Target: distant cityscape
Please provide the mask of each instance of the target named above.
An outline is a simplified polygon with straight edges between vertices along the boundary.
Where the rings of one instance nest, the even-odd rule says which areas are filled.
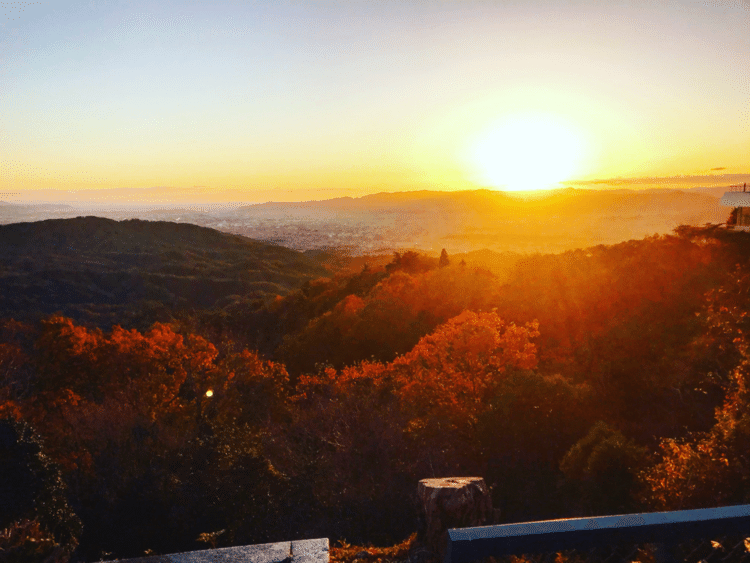
[[[394,249],[420,247],[425,243],[421,240],[427,233],[427,229],[405,221],[393,221],[388,224],[349,217],[320,217],[292,213],[286,214],[255,213],[238,208],[241,204],[211,204],[203,206],[78,206],[62,204],[0,204],[0,224],[38,221],[55,218],[69,218],[91,215],[119,220],[138,218],[146,220],[189,223],[276,244],[300,251],[311,250],[333,250],[346,254],[362,254],[390,252]],[[430,253],[436,251],[430,245],[423,249]]]
[[[730,210],[718,202],[727,187],[633,190],[622,189],[594,190],[566,188],[525,200],[488,190],[453,192],[426,191],[376,194],[358,198],[345,197],[319,201],[249,204],[245,202],[181,204],[157,203],[108,204],[100,202],[34,202],[0,201],[0,224],[89,216],[98,216],[117,220],[136,219],[194,224],[301,251],[331,251],[350,256],[388,253],[410,249],[437,256],[443,247],[452,253],[486,249],[519,252],[555,252],[664,234],[683,224],[698,226],[726,221]]]

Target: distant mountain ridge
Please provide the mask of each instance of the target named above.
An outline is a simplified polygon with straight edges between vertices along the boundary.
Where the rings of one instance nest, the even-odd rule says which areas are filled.
[[[611,244],[659,233],[666,234],[682,224],[698,226],[708,223],[723,223],[731,210],[721,206],[716,194],[695,190],[658,189],[650,190],[598,190],[567,188],[543,193],[522,195],[486,190],[447,192],[429,191],[374,194],[362,197],[293,203],[268,203],[237,208],[237,214],[247,221],[307,222],[351,224],[363,232],[365,228],[376,229],[403,246],[438,250],[444,247],[450,252],[463,252],[485,248],[501,251],[532,252],[556,252],[600,244]],[[295,240],[280,235],[278,239],[292,247]]]
[[[711,188],[712,194],[697,190],[669,189],[632,190],[626,189],[595,190],[570,187],[536,194],[532,196],[518,195],[511,192],[495,191],[486,189],[466,191],[431,191],[385,192],[368,195],[357,198],[345,197],[324,200],[297,202],[271,202],[238,207],[236,211],[263,210],[277,210],[296,211],[320,209],[359,210],[381,210],[395,207],[408,209],[420,206],[425,207],[451,205],[459,208],[486,209],[482,206],[489,205],[496,210],[503,209],[515,213],[533,208],[583,203],[594,212],[609,208],[613,202],[625,203],[638,200],[700,200],[709,206],[717,196],[712,192],[723,188]]]
[[[725,222],[731,210],[719,204],[719,198],[727,188],[659,189],[628,190],[619,188],[604,190],[569,188],[531,194],[515,194],[490,190],[454,191],[418,191],[372,194],[357,198],[343,197],[317,201],[275,202],[251,205],[208,205],[159,207],[151,205],[63,208],[48,204],[41,206],[0,206],[0,224],[89,214],[119,219],[136,217],[200,225],[303,251],[318,250],[332,251],[349,255],[389,254],[396,250],[413,249],[437,255],[443,247],[451,254],[488,248],[500,252],[557,252],[601,244],[612,244],[655,234],[667,234],[680,225],[698,226]]]
[[[260,298],[266,295],[284,294],[305,282],[328,273],[323,267],[300,252],[199,226],[161,221],[152,222],[135,219],[119,221],[97,217],[80,217],[72,219],[57,219],[0,226],[0,317],[29,318],[58,311],[74,318],[104,324],[129,310],[148,308],[167,314],[172,310],[213,307],[217,301],[235,295]]]

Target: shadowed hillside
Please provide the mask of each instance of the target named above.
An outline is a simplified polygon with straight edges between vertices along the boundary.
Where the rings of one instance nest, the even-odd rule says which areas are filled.
[[[136,220],[117,221],[95,217],[79,217],[74,219],[58,219],[0,226],[0,315],[18,318],[29,318],[60,311],[74,318],[103,324],[136,322],[130,314],[143,316],[146,323],[181,309],[213,307],[218,299],[233,295],[254,297],[281,294],[325,273],[323,268],[299,252],[194,225]]]

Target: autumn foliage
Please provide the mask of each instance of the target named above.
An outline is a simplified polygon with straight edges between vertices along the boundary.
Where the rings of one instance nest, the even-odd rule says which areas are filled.
[[[146,328],[83,325],[57,313],[30,325],[7,319],[0,321],[0,416],[39,433],[38,450],[58,468],[70,523],[80,517],[82,532],[73,527],[65,549],[36,513],[9,515],[0,543],[22,551],[34,542],[70,561],[132,556],[310,537],[341,539],[335,560],[378,559],[388,554],[363,544],[396,545],[402,554],[416,525],[416,482],[424,477],[468,474],[485,476],[505,521],[750,502],[750,301],[745,263],[750,256],[750,236],[710,228],[680,228],[674,234],[550,255],[520,256],[501,277],[473,264],[403,253],[387,265],[310,281],[296,292],[241,307],[235,303],[208,316],[182,315],[171,324],[155,323]]]
[[[538,323],[532,322],[523,327],[508,325],[494,312],[478,313],[467,310],[437,328],[434,332],[422,338],[412,350],[395,360],[392,365],[404,400],[411,403],[428,405],[437,410],[458,409],[457,417],[465,418],[475,413],[480,413],[487,402],[487,393],[495,379],[503,377],[507,370],[515,368],[528,370],[537,366],[536,347],[531,340],[538,336]]]
[[[702,346],[708,346],[713,354],[715,371],[705,374],[704,386],[709,387],[719,385],[725,392],[723,403],[715,409],[715,424],[707,431],[693,433],[681,439],[665,438],[660,444],[660,461],[642,474],[646,486],[644,494],[651,504],[663,509],[712,507],[718,505],[742,504],[750,502],[750,394],[750,341],[748,337],[750,325],[750,275],[738,267],[726,284],[707,295],[707,305],[704,313],[707,332],[701,341]]]

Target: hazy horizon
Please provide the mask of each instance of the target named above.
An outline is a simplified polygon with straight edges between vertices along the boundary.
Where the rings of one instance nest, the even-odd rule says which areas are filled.
[[[0,6],[0,54],[5,62],[0,78],[0,193],[22,195],[41,190],[71,191],[149,189],[162,185],[183,192],[174,202],[187,201],[195,193],[234,192],[244,201],[301,201],[399,191],[489,189],[509,191],[564,187],[685,186],[687,177],[703,178],[691,188],[726,175],[750,175],[750,33],[750,7],[740,1],[648,3],[613,6],[589,1],[487,2],[389,2],[201,3],[179,0],[155,4],[137,0],[90,0],[77,2],[3,2]]]
[[[348,188],[288,189],[264,190],[212,189],[202,186],[183,188],[164,186],[153,186],[140,188],[114,188],[79,190],[54,190],[46,189],[11,192],[0,192],[0,203],[13,204],[67,204],[93,208],[102,205],[131,206],[176,205],[251,205],[275,202],[286,203],[324,201],[347,197],[355,199],[383,193],[404,194],[419,192],[450,193],[464,191],[488,190],[512,196],[526,197],[530,192],[506,191],[480,187],[464,190],[445,190],[424,188],[416,190],[388,190],[365,192]],[[725,188],[750,183],[750,174],[725,174],[658,178],[623,178],[601,179],[584,182],[569,182],[553,190],[540,190],[536,192],[540,195],[570,188],[597,191],[642,191],[672,189],[685,190],[705,190],[719,197]]]

